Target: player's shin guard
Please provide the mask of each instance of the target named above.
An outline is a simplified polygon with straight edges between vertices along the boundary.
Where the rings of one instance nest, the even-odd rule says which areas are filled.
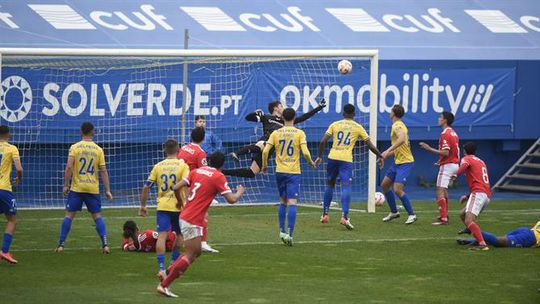
[[[481,245],[486,245],[485,241],[482,234],[480,227],[474,222],[472,222],[472,223],[468,225],[468,227],[470,230],[472,234],[480,246]]]
[[[2,249],[2,253],[8,253],[9,251],[10,246],[12,241],[12,234],[6,233],[4,233],[3,238]]]
[[[161,282],[161,286],[166,287],[167,287],[175,280],[183,274],[189,268],[190,264],[186,257],[182,256],[176,260],[171,266],[169,269],[169,273],[165,279]]]
[[[287,218],[288,224],[289,234],[292,238],[293,234],[296,220],[297,206],[295,205],[290,205],[291,206],[288,206]]]
[[[349,211],[351,196],[351,188],[352,188],[350,184],[346,185],[342,185],[341,188],[341,201],[342,205],[343,217],[348,220],[348,215]]]
[[[103,248],[104,246],[108,246],[106,230],[106,227],[104,219],[101,217],[99,217],[95,219],[96,228],[96,232],[97,232],[101,240]]]
[[[285,228],[285,220],[287,212],[287,205],[285,204],[280,204],[278,208],[278,215],[279,227],[281,232],[286,233]]]
[[[395,200],[395,196],[393,192],[391,191],[389,191],[384,194],[389,206],[392,213],[397,213],[397,208]]]
[[[488,245],[493,245],[491,246],[499,247],[499,244],[497,236],[491,233],[482,231],[481,234],[483,238]]]
[[[325,215],[329,213],[329,209],[331,204],[332,197],[333,197],[334,188],[332,187],[327,186],[324,193],[323,204],[323,214],[325,214]]]
[[[70,231],[72,223],[72,219],[68,217],[64,217],[63,221],[62,221],[60,233],[59,246],[64,246],[65,241]]]
[[[440,217],[441,221],[448,221],[448,210],[447,199],[443,197],[439,197],[441,198],[438,198],[437,203],[439,207],[439,209]]]
[[[222,170],[222,172],[224,175],[241,177],[250,178],[254,178],[255,176],[254,172],[249,168],[242,168],[240,169],[228,169]]]
[[[407,194],[404,194],[400,199],[404,207],[409,215],[413,215],[414,213],[414,209],[413,211],[412,205],[409,199]]]

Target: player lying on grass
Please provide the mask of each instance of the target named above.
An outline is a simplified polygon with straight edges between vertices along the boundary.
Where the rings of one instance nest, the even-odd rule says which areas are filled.
[[[231,204],[236,203],[244,193],[244,189],[242,185],[237,185],[237,192],[233,193],[229,186],[226,178],[220,170],[224,163],[225,157],[223,153],[219,152],[215,152],[207,157],[208,165],[191,171],[188,177],[184,179],[174,186],[173,189],[179,202],[181,201],[181,191],[183,191],[183,187],[189,187],[189,195],[186,203],[180,215],[180,225],[183,238],[185,251],[183,255],[172,264],[167,271],[167,276],[157,287],[157,292],[168,297],[179,297],[169,290],[169,285],[175,280],[187,271],[190,266],[201,254],[201,244],[204,226],[206,225],[204,218],[212,202],[216,195],[221,194]]]
[[[316,162],[317,167],[322,161],[322,156],[329,139],[333,137],[333,142],[332,147],[328,156],[327,171],[327,186],[325,190],[323,202],[323,213],[320,220],[323,224],[329,222],[329,210],[337,178],[340,177],[341,188],[342,217],[340,223],[350,230],[355,229],[348,217],[350,202],[351,198],[353,170],[353,151],[358,139],[360,139],[367,145],[369,149],[381,159],[382,155],[375,145],[371,142],[368,135],[363,126],[353,120],[355,115],[355,106],[348,104],[343,107],[343,115],[344,119],[332,123],[328,128],[319,145]]]
[[[496,247],[508,247],[521,248],[540,247],[540,220],[531,228],[525,227],[521,227],[513,230],[509,232],[504,236],[500,236],[498,237],[494,234],[488,232],[482,231],[482,235],[484,239],[487,244]],[[458,239],[457,243],[461,245],[469,245],[478,246],[479,244],[477,240],[473,238],[467,239]]]
[[[17,187],[22,179],[23,171],[17,147],[8,143],[10,135],[10,131],[8,127],[3,124],[0,128],[0,212],[5,214],[7,222],[3,237],[2,247],[0,253],[0,260],[2,259],[12,264],[17,264],[18,261],[14,259],[9,251],[16,225],[16,215],[17,211],[16,206],[16,201],[12,192],[12,183],[10,179],[11,175],[12,167],[14,164],[18,175],[13,181],[13,186]]]
[[[453,181],[460,175],[465,173],[467,182],[470,192],[468,198],[466,207],[461,210],[460,216],[467,229],[472,233],[478,244],[471,249],[482,250],[490,250],[484,239],[480,228],[476,222],[479,215],[488,204],[492,195],[490,187],[489,178],[486,164],[479,158],[475,156],[477,145],[473,142],[467,142],[464,146],[465,155],[461,160],[461,164],[455,175],[451,176]]]
[[[273,132],[283,127],[285,122],[282,116],[284,109],[282,103],[279,101],[269,102],[268,109],[271,114],[264,114],[261,109],[246,116],[246,120],[256,122],[261,122],[263,125],[263,135],[261,136],[256,144],[246,146],[230,154],[234,159],[238,161],[238,156],[250,153],[252,154],[252,163],[250,168],[227,169],[222,171],[225,175],[252,178],[261,172],[262,164],[262,152],[268,139]],[[295,118],[294,125],[305,121],[312,117],[326,106],[326,102],[323,98],[317,107],[299,117]]]
[[[278,210],[278,219],[280,231],[280,238],[287,246],[292,246],[293,242],[293,235],[296,219],[296,205],[299,194],[301,177],[300,156],[301,153],[311,166],[316,167],[308,150],[306,136],[304,132],[294,126],[296,112],[293,108],[288,108],[283,111],[284,127],[277,130],[272,133],[263,152],[263,162],[262,171],[266,174],[269,155],[272,149],[276,151],[276,171],[275,175],[280,198],[280,204]],[[285,221],[286,217],[288,224],[288,231],[285,230]]]
[[[155,252],[158,239],[158,232],[150,229],[141,232],[135,222],[131,220],[129,220],[124,223],[123,227],[123,231],[122,250],[132,252]],[[174,249],[177,238],[176,233],[172,231],[168,231],[166,237],[165,246],[165,250],[169,252]]]

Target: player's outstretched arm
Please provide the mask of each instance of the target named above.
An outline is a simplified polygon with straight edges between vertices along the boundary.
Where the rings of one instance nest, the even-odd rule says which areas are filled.
[[[108,172],[106,168],[106,166],[100,166],[100,172],[105,189],[106,196],[108,200],[112,200],[113,198],[110,187],[110,182]]]
[[[151,185],[148,181],[147,181],[143,187],[142,191],[141,192],[140,201],[139,216],[144,217],[148,216],[147,215],[147,208],[146,206],[150,189]]]
[[[248,121],[257,122],[262,122],[260,121],[264,120],[264,112],[260,109],[258,109],[254,112],[250,113],[246,115],[245,119]]]
[[[20,158],[14,158],[13,160],[17,174],[16,178],[14,179],[13,184],[16,188],[17,187],[21,181],[23,177],[23,168],[21,163]]]
[[[431,153],[441,156],[448,156],[450,151],[449,149],[443,149],[441,150],[433,148],[426,143],[424,142],[420,142],[419,144],[421,148]]]
[[[368,146],[369,150],[380,158],[383,158],[382,154],[376,146],[372,143],[370,139],[366,139],[368,140],[365,140],[365,144]]]
[[[321,141],[318,148],[317,154],[317,158],[315,161],[315,162],[318,167],[322,161],[322,156],[326,147],[327,143],[331,136],[332,135],[325,134],[321,140]]]
[[[227,193],[223,195],[229,204],[233,204],[237,202],[245,192],[245,188],[241,185],[238,185],[236,189],[237,190],[236,193]]]
[[[303,115],[296,118],[295,117],[294,124],[297,124],[307,120],[314,116],[317,113],[323,109],[327,104],[325,99],[323,98],[320,102],[318,106],[312,110],[307,113],[303,114]]]
[[[73,156],[69,156],[67,161],[65,171],[64,178],[64,182],[63,191],[64,195],[67,195],[69,191],[69,186],[71,179],[73,170],[74,158]]]

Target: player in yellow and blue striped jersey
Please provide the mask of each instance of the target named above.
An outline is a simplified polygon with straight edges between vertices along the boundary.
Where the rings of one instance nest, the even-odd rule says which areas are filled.
[[[0,259],[3,259],[12,264],[16,264],[18,261],[14,259],[9,251],[16,225],[16,216],[17,210],[16,205],[16,201],[12,192],[12,183],[10,179],[11,177],[12,166],[15,165],[17,175],[13,182],[13,186],[17,187],[22,179],[23,171],[17,147],[8,143],[10,135],[9,127],[2,125],[0,127],[0,213],[4,213],[7,220],[7,222],[3,237],[2,248],[0,252]]]
[[[296,114],[295,110],[289,107],[283,111],[284,127],[272,132],[263,151],[262,168],[262,172],[266,173],[269,154],[273,147],[275,148],[276,158],[276,178],[280,199],[280,203],[278,211],[278,215],[280,230],[280,238],[287,246],[292,246],[293,240],[293,235],[296,218],[296,205],[299,194],[301,174],[300,161],[300,152],[313,168],[315,165],[308,150],[306,137],[304,132],[294,126],[294,122]],[[288,231],[285,230],[285,218],[287,218],[288,226]]]
[[[67,197],[65,216],[61,224],[60,237],[56,252],[64,252],[65,242],[71,228],[72,222],[77,212],[82,210],[83,203],[85,204],[96,224],[96,230],[101,240],[102,249],[103,253],[110,253],[110,249],[108,245],[105,222],[101,215],[101,200],[99,192],[99,182],[98,171],[101,175],[105,189],[105,193],[108,200],[112,200],[112,194],[110,189],[109,176],[106,167],[103,149],[93,142],[94,130],[94,126],[89,122],[83,122],[80,129],[82,140],[74,144],[70,147],[65,172],[63,192]]]
[[[341,202],[343,214],[340,223],[350,230],[354,228],[350,221],[348,216],[351,197],[351,193],[353,173],[353,151],[358,139],[362,140],[374,154],[381,158],[382,156],[380,152],[377,148],[370,140],[369,136],[363,126],[353,120],[355,115],[355,109],[354,105],[348,104],[343,107],[343,113],[344,119],[332,123],[328,128],[320,143],[315,163],[318,165],[322,162],[322,156],[329,139],[333,137],[333,142],[332,147],[328,156],[327,169],[327,186],[325,190],[323,204],[323,214],[320,220],[323,224],[329,222],[329,209],[333,194],[337,178],[340,177],[341,187]]]

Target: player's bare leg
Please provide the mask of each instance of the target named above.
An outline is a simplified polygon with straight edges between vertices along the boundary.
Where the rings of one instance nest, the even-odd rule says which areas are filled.
[[[17,221],[16,219],[16,215],[6,215],[6,220],[7,220],[4,237],[6,237],[6,235],[13,236],[13,235],[15,231]],[[14,259],[8,249],[5,253],[4,250],[0,250],[0,260],[3,259],[7,261],[8,263],[12,264],[16,264],[19,262],[18,261]],[[9,244],[11,244],[11,240],[10,238]]]
[[[59,243],[55,250],[55,252],[60,253],[64,252],[64,243],[69,233],[70,228],[73,221],[76,216],[77,212],[75,211],[66,211],[65,214],[64,220],[61,226],[68,225],[68,227],[62,227]],[[68,230],[64,232],[65,234],[66,235],[62,235],[62,230],[66,229]]]
[[[406,224],[408,225],[414,223],[417,219],[416,215],[408,198],[408,197],[404,191],[404,184],[395,182],[393,186],[394,191],[396,195],[400,198],[404,207],[407,211],[408,215],[408,217],[405,223]]]

